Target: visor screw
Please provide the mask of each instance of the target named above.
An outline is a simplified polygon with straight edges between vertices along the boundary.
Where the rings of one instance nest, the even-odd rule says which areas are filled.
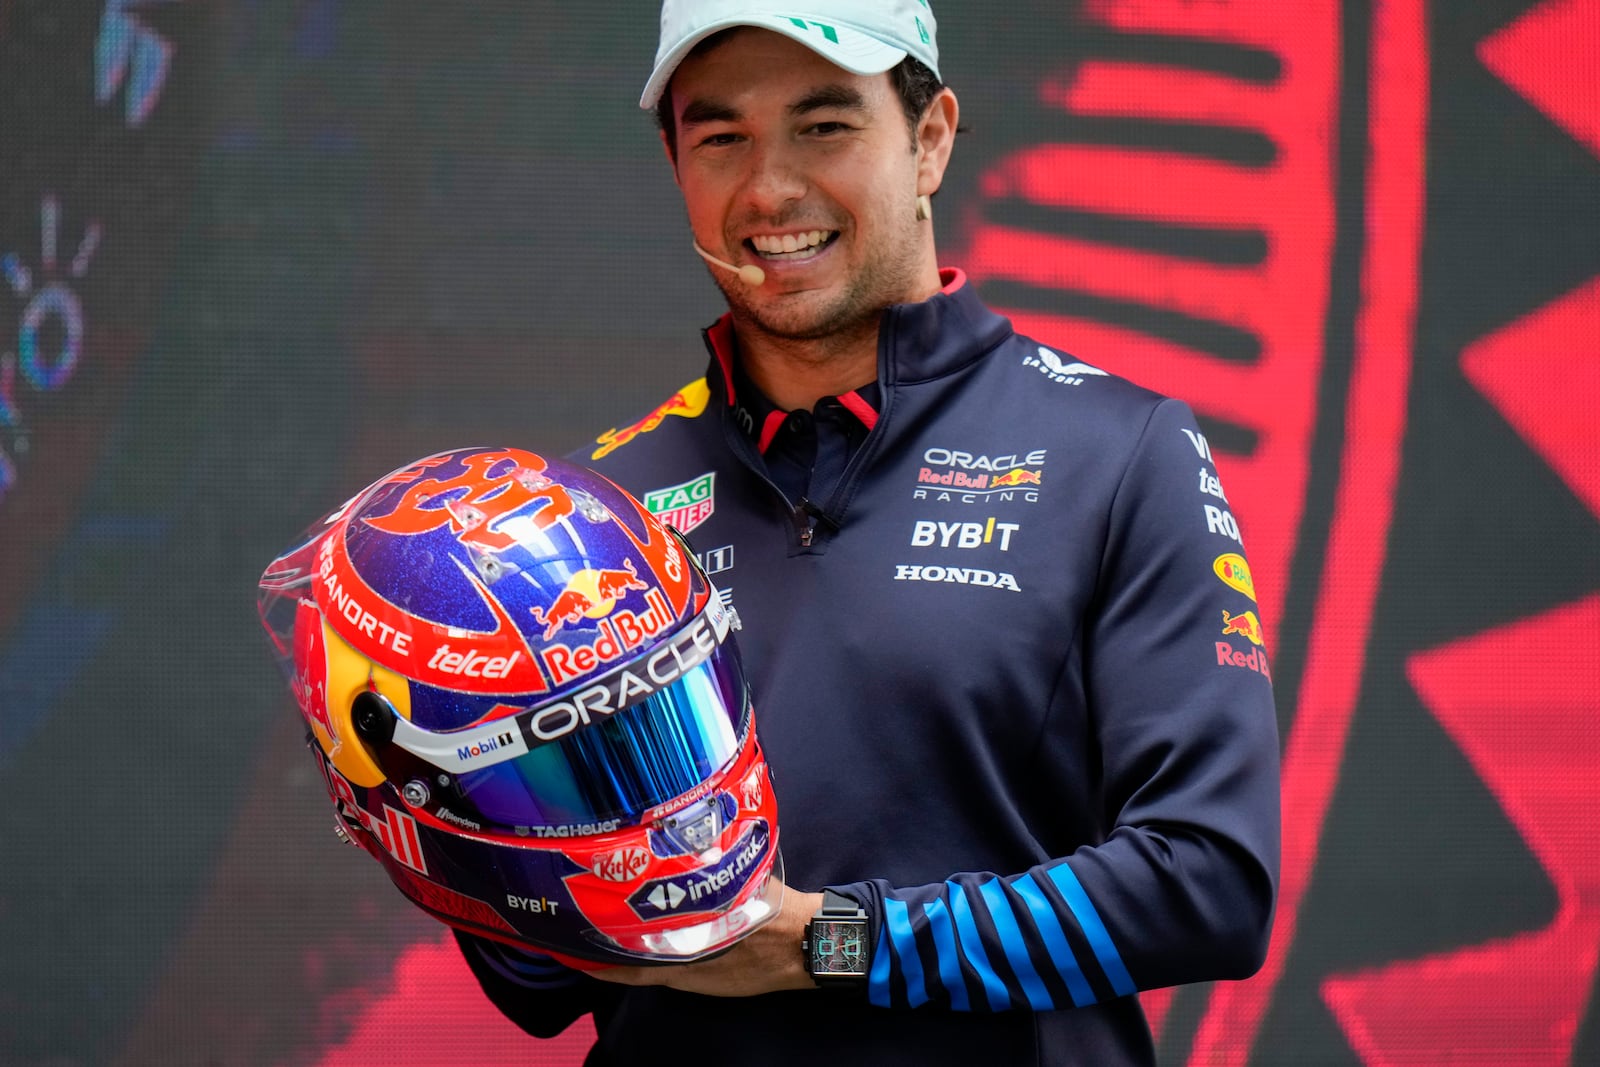
[[[414,808],[420,808],[428,802],[430,796],[430,792],[426,784],[422,781],[413,779],[405,784],[401,791],[402,798],[407,805]]]
[[[441,773],[436,777],[436,781],[439,786],[447,789],[451,783],[451,777],[447,774]]]

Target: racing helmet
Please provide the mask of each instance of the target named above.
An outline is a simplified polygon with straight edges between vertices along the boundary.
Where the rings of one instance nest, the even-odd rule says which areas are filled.
[[[578,968],[699,959],[726,948],[774,915],[782,888],[775,805],[733,634],[738,624],[678,535],[617,486],[589,469],[514,448],[471,448],[430,455],[379,480],[318,523],[267,568],[260,582],[259,612],[289,681],[335,808],[337,833],[369,851],[407,898],[454,928],[547,954]]]

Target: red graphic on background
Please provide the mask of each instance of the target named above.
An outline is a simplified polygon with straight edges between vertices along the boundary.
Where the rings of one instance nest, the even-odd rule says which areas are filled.
[[[1481,61],[1502,80],[1524,96],[1594,154],[1600,157],[1600,80],[1593,74],[1600,65],[1600,4],[1592,0],[1553,0],[1536,8],[1480,44],[1478,54]]]
[[[1595,653],[1600,627],[1600,596],[1412,657],[1407,671],[1416,690],[1483,779],[1550,878],[1559,899],[1555,918],[1543,929],[1491,943],[1326,981],[1323,994],[1366,1064],[1439,1063],[1445,1055],[1470,1054],[1472,1062],[1554,1067],[1568,1063],[1600,954],[1600,850],[1595,849],[1595,827],[1600,826],[1600,733],[1594,729],[1594,709],[1600,705],[1600,660]]]
[[[1322,992],[1351,1042],[1367,1064],[1437,1063],[1442,1053],[1470,1053],[1478,1062],[1560,1066],[1569,1063],[1600,958],[1600,856],[1593,847],[1593,827],[1600,824],[1600,740],[1592,718],[1600,700],[1600,597],[1592,597],[1411,658],[1408,674],[1420,696],[1478,772],[1550,879],[1559,900],[1555,916],[1545,928],[1485,944],[1325,981]],[[1599,276],[1466,348],[1462,371],[1591,511],[1600,517],[1600,434],[1593,413],[1600,404],[1600,365],[1594,353],[1600,330]],[[1557,0],[1534,9],[1479,46],[1485,64],[1600,157],[1600,84],[1592,79],[1593,59],[1600,55],[1600,2]]]
[[[1092,59],[1041,86],[1041,100],[1077,116],[1135,117],[1259,133],[1274,147],[1269,161],[1248,165],[1143,148],[1033,145],[1002,160],[982,177],[983,197],[1263,238],[1264,255],[1257,263],[1217,263],[986,224],[975,233],[968,267],[975,280],[1012,282],[1171,312],[1254,339],[1257,355],[1226,357],[1084,316],[1005,310],[1024,333],[1069,341],[1072,352],[1162,392],[1186,398],[1200,415],[1248,430],[1255,441],[1247,456],[1213,445],[1236,512],[1245,528],[1263,628],[1269,635],[1281,609],[1309,480],[1309,448],[1320,398],[1332,281],[1343,12],[1338,2],[1193,4],[1175,0],[1090,0],[1089,17],[1115,31],[1242,46],[1277,58],[1279,74],[1269,82],[1124,59]],[[1409,387],[1423,208],[1428,66],[1422,0],[1373,5],[1365,242],[1337,487],[1299,701],[1284,752],[1284,849],[1277,922],[1267,964],[1254,980],[1217,986],[1189,1053],[1192,1064],[1246,1063],[1293,940],[1360,689],[1372,611],[1386,549]],[[1161,990],[1142,998],[1158,1035],[1173,994]]]
[[[1463,372],[1589,508],[1600,516],[1600,420],[1595,413],[1600,402],[1600,281],[1599,277],[1468,348],[1462,359]]]
[[[1282,74],[1272,84],[1124,59],[1094,58],[1040,86],[1041,102],[1080,117],[1133,117],[1261,132],[1277,147],[1274,160],[1262,166],[1231,163],[1139,148],[1039,143],[999,160],[980,179],[983,199],[1201,227],[1265,239],[1266,254],[1259,264],[1219,264],[990,223],[974,232],[966,258],[967,273],[981,283],[1009,282],[1180,313],[1255,338],[1260,356],[1240,362],[1090,317],[1003,308],[1022,333],[1067,345],[1072,354],[1191,403],[1198,413],[1249,429],[1257,441],[1250,454],[1225,458],[1225,484],[1247,531],[1251,562],[1263,589],[1262,616],[1269,629],[1278,617],[1305,490],[1323,354],[1335,219],[1334,171],[1340,5],[1334,0],[1285,5],[1260,1],[1228,4],[1094,0],[1088,13],[1111,29],[1231,43],[1271,52],[1282,59]]]
[[[536,1042],[489,1005],[449,934],[439,939],[413,944],[402,952],[395,965],[389,992],[365,1005],[346,1040],[317,1059],[315,1067],[363,1067],[383,1063],[453,1064],[470,1062],[478,1067],[579,1067],[596,1037],[591,1021],[585,1016],[554,1040]]]

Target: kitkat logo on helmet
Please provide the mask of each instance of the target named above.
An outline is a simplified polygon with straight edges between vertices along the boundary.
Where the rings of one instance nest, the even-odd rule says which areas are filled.
[[[651,854],[646,848],[635,846],[616,849],[594,856],[590,870],[598,877],[608,882],[623,883],[634,880],[644,874],[651,866]]]

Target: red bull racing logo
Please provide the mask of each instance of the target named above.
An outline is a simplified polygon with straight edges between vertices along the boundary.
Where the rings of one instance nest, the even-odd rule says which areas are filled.
[[[1255,613],[1248,610],[1238,614],[1231,614],[1224,609],[1222,613],[1223,617],[1223,635],[1237,634],[1244,637],[1258,647],[1264,644],[1261,625]]]
[[[560,630],[571,625],[580,625],[585,618],[598,619],[611,614],[616,602],[630,590],[646,590],[650,586],[639,577],[632,560],[625,560],[625,569],[583,569],[573,575],[547,610],[535,606],[530,609],[536,621],[545,627],[543,637],[548,641]]]
[[[995,477],[992,482],[993,488],[1002,488],[1029,485],[1039,486],[1042,481],[1042,472],[1020,468],[1016,468]]]
[[[709,387],[703,377],[685,386],[674,394],[665,402],[639,421],[621,429],[611,429],[600,435],[595,442],[600,446],[591,454],[591,459],[598,460],[643,434],[648,433],[659,427],[669,414],[692,418],[702,414],[709,399]]]
[[[573,576],[547,612],[533,607],[535,618],[546,626],[546,641],[568,626],[582,626],[586,620],[598,620],[598,635],[583,645],[552,643],[540,653],[541,662],[556,686],[581,677],[598,667],[619,658],[669,630],[676,617],[662,591],[632,577],[632,569],[617,571],[584,570]],[[627,589],[645,590],[646,611],[639,612],[616,608],[618,597]]]

